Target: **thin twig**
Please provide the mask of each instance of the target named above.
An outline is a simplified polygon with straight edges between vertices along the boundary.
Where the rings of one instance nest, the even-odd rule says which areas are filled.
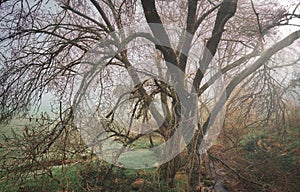
[[[220,159],[216,157],[211,154],[209,154],[209,157],[219,162],[228,169],[236,175],[238,176],[238,178],[243,180],[249,183],[255,184],[261,187],[265,185],[261,183],[259,183],[259,182],[248,179],[229,166],[229,165]]]
[[[259,36],[263,47],[263,42],[265,41],[262,33],[262,28],[260,22],[259,15],[255,8],[253,1],[254,0],[251,0],[251,5],[254,13],[256,17],[257,22],[259,30]]]

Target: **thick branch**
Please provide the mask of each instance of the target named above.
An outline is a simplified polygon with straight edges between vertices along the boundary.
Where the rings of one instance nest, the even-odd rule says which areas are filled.
[[[199,90],[198,92],[198,96],[199,96],[211,85],[220,77],[220,75],[224,74],[229,71],[239,66],[251,58],[252,58],[259,55],[259,51],[257,50],[254,51],[244,56],[230,64],[221,69],[220,73],[217,73],[210,78]]]
[[[182,71],[185,71],[187,60],[187,56],[190,50],[190,48],[192,41],[194,35],[200,25],[205,18],[221,5],[221,4],[215,6],[206,12],[199,18],[196,20],[195,16],[196,16],[196,13],[195,12],[197,8],[197,2],[193,1],[189,1],[188,14],[186,31],[189,33],[184,34],[184,42],[182,48],[181,54],[179,60],[179,66]],[[195,15],[192,15],[192,13],[195,14]]]
[[[300,30],[294,32],[277,43],[268,49],[262,52],[261,56],[255,61],[253,65],[248,68],[247,68],[240,73],[230,82],[226,89],[227,95],[228,98],[230,94],[231,94],[234,88],[243,80],[248,76],[259,68],[272,56],[282,49],[290,45],[296,40],[300,38]]]
[[[195,24],[196,15],[197,5],[197,0],[189,0],[188,3],[188,8],[187,25],[186,29],[189,33],[193,34],[195,26],[194,24]]]
[[[233,17],[236,11],[237,4],[237,0],[224,0],[217,14],[214,27],[212,33],[211,38],[207,41],[206,48],[204,51],[203,57],[200,62],[200,68],[196,71],[196,76],[193,83],[195,89],[198,91],[200,83],[207,68],[212,59],[216,53],[217,48],[221,39],[222,35],[225,30],[225,28],[224,30],[225,25],[230,18]]]
[[[218,4],[220,5],[217,5],[212,8],[206,12],[199,18],[197,20],[195,23],[195,25],[194,29],[197,30],[200,25],[208,15],[209,15],[223,4]]]
[[[114,27],[113,26],[110,22],[108,18],[98,2],[95,0],[91,0],[92,3],[96,8],[100,14],[107,26],[111,32],[115,31]]]
[[[160,50],[162,53],[166,61],[172,64],[177,65],[176,55],[174,51],[171,47],[171,46],[168,34],[167,34],[165,29],[162,24],[162,22],[158,13],[155,6],[155,0],[142,0],[142,4],[144,12],[145,17],[153,34],[155,38],[159,40],[160,44],[161,45],[156,44],[156,49]]]
[[[279,51],[286,47],[290,45],[295,41],[300,38],[300,30],[299,30],[295,32],[294,32],[283,39],[268,49],[262,52],[259,58],[249,67],[245,69],[234,78],[228,85],[220,98],[221,98],[214,107],[210,116],[207,120],[203,127],[203,132],[206,133],[206,132],[209,127],[209,123],[214,122],[217,116],[219,111],[221,110],[225,103],[224,102],[224,96],[227,100],[228,99],[232,93],[235,87],[240,83],[246,78],[258,69],[275,54]]]

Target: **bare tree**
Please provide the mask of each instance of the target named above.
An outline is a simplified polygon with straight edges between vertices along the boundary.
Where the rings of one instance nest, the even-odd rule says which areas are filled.
[[[174,158],[159,167],[160,173],[172,187],[176,172],[186,166],[191,191],[196,191],[200,184],[201,143],[216,120],[219,113],[236,88],[253,82],[255,89],[259,89],[261,80],[265,80],[264,88],[276,83],[268,71],[277,65],[268,66],[268,62],[281,50],[293,44],[300,36],[300,30],[291,33],[282,39],[272,43],[268,42],[276,33],[279,26],[288,25],[291,20],[298,17],[299,5],[292,5],[296,8],[290,13],[275,3],[271,5],[249,1],[225,0],[220,2],[191,0],[183,1],[133,0],[115,1],[109,0],[97,1],[93,0],[80,2],[70,1],[17,1],[1,1],[1,67],[0,92],[1,112],[0,120],[4,121],[22,112],[29,112],[31,106],[38,103],[46,92],[52,92],[64,105],[64,109],[60,109],[60,115],[64,110],[68,115],[58,119],[57,134],[61,134],[66,127],[65,125],[72,122],[77,105],[88,93],[99,108],[95,111],[101,111],[104,125],[109,137],[119,140],[126,146],[146,135],[157,134],[166,141],[174,136],[179,125],[184,121],[184,138],[193,133],[191,142],[186,141],[187,148]],[[220,77],[225,79],[224,90],[220,93],[221,99],[216,102],[199,121],[191,125],[192,120],[185,122],[189,118],[197,116],[201,108],[209,105],[199,105],[199,109],[192,110],[210,88]],[[125,126],[131,127],[135,118],[144,124],[152,119],[158,126],[156,131],[133,134]],[[148,30],[129,33],[124,29],[137,21],[144,23]],[[129,125],[120,125],[116,118],[118,109],[129,114]],[[135,86],[112,95],[114,89],[119,89],[121,78],[125,86],[131,80]],[[158,78],[150,77],[152,71],[170,79],[171,85]],[[47,151],[58,136],[43,141]],[[169,22],[183,30],[171,32],[171,30],[166,26]],[[162,114],[152,103],[156,98],[162,106]],[[193,63],[188,56],[194,51],[197,55],[197,61]],[[147,65],[137,64],[138,60],[142,61],[149,58]],[[99,62],[105,63],[101,69],[93,68]],[[131,46],[146,41],[147,45],[139,47]],[[191,85],[191,90],[182,89],[187,83]],[[199,38],[203,43],[204,50],[199,49]],[[121,108],[123,102],[129,102],[128,108]],[[280,101],[266,106],[281,106]],[[217,68],[219,72],[211,75],[212,68]],[[90,54],[92,50],[96,50],[97,58]],[[194,93],[197,98],[195,103],[191,98]],[[181,98],[186,98],[189,102],[184,102]],[[184,164],[181,159],[188,159]]]

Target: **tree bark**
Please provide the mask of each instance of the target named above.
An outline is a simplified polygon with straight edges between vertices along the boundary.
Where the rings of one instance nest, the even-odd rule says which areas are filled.
[[[225,30],[224,28],[229,19],[234,16],[237,6],[237,0],[224,0],[221,5],[218,11],[214,26],[211,37],[210,38],[207,42],[206,44],[206,48],[204,51],[203,57],[200,61],[200,66],[196,72],[196,76],[193,83],[194,87],[197,91],[199,90],[199,86],[206,70],[212,59],[216,53],[217,49],[223,33]]]
[[[224,28],[229,19],[234,16],[237,6],[237,0],[224,0],[221,5],[218,11],[211,37],[207,42],[203,57],[200,61],[200,66],[197,71],[193,84],[196,91],[198,92],[201,81],[207,68],[215,54],[217,49],[223,33],[225,30]],[[191,191],[196,191],[200,184],[200,175],[199,173],[201,164],[200,159],[200,155],[199,151],[201,150],[197,149],[198,145],[199,147],[202,140],[202,136],[197,139],[193,140],[193,142],[196,142],[196,149],[193,146],[192,150],[196,150],[196,152],[196,154],[189,150],[189,154],[194,154],[194,162],[191,169],[190,168],[191,173],[189,173],[190,177],[189,178],[189,184]],[[198,137],[198,135],[195,136]]]

